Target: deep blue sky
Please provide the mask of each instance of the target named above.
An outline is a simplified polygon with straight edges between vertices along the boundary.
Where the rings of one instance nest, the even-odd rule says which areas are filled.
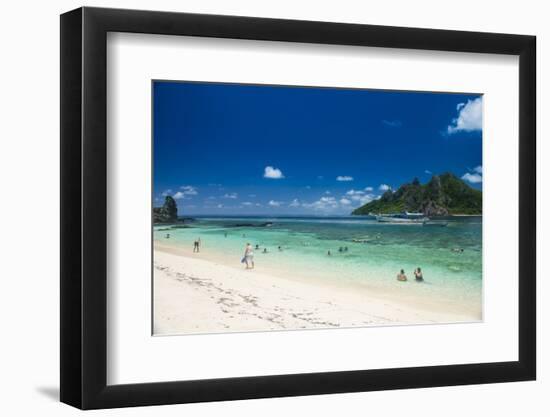
[[[434,174],[449,171],[472,182],[467,182],[475,188],[481,188],[482,138],[480,121],[481,101],[478,95],[400,92],[374,90],[340,89],[155,81],[153,85],[154,151],[154,205],[161,205],[165,195],[173,195],[177,200],[180,214],[349,214],[352,209],[380,195],[387,184],[394,188],[417,177],[424,183]],[[280,170],[282,178],[265,178],[266,166]],[[346,181],[338,181],[337,177],[351,177]],[[278,171],[270,171],[274,177],[278,177]]]

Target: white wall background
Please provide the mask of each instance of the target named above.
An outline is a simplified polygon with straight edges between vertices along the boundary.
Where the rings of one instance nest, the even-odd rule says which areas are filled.
[[[2,334],[0,346],[0,410],[3,415],[31,415],[35,413],[64,416],[78,414],[76,410],[57,402],[58,391],[59,217],[59,14],[82,5],[79,1],[61,0],[54,2],[27,1],[3,3],[0,30],[1,61],[0,118],[1,122],[0,157],[1,204],[0,255],[0,317]],[[533,0],[513,1],[385,1],[336,1],[283,0],[264,2],[249,0],[158,0],[87,1],[85,5],[317,20],[529,34],[538,36],[538,76],[539,248],[539,361],[537,382],[291,398],[99,411],[93,415],[165,416],[186,414],[195,416],[302,415],[401,415],[414,416],[517,415],[546,416],[550,408],[547,397],[550,387],[550,362],[548,358],[550,333],[546,320],[550,313],[550,304],[542,301],[550,296],[550,286],[542,273],[544,258],[550,248],[550,220],[539,214],[550,210],[549,192],[543,188],[550,178],[550,168],[541,164],[550,158],[550,148],[542,139],[550,130],[545,124],[545,101],[550,95],[550,87],[544,76],[548,71],[550,33],[545,2]]]

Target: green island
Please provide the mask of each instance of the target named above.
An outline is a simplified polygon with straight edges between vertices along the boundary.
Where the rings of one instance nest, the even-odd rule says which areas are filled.
[[[401,185],[396,191],[389,189],[378,199],[370,202],[354,210],[351,215],[385,214],[409,212],[422,213],[427,216],[470,215],[482,215],[482,192],[471,187],[452,173],[445,173],[440,175],[435,175],[425,184],[421,184],[417,177],[412,182]]]

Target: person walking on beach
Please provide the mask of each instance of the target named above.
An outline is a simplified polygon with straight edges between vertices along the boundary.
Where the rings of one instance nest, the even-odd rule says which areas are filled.
[[[245,250],[243,259],[246,264],[246,269],[253,269],[254,267],[254,261],[253,257],[254,257],[252,245],[249,243],[246,244]]]
[[[419,267],[414,271],[415,279],[417,282],[421,282],[423,281],[423,277],[422,272],[420,267]]]
[[[400,272],[397,276],[397,280],[399,281],[403,281],[401,282],[407,281],[407,276],[405,274],[403,269],[402,268]]]
[[[200,252],[200,238],[194,241],[193,253],[197,253]]]

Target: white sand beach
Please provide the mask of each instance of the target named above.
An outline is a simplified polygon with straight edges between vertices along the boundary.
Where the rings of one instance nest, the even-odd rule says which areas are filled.
[[[481,319],[479,312],[450,311],[444,303],[435,301],[428,304],[411,299],[381,293],[360,285],[340,285],[328,283],[324,280],[314,281],[260,267],[254,270],[246,270],[239,265],[232,266],[221,256],[216,259],[181,249],[162,245],[155,241],[154,260],[154,335],[208,333],[353,327],[359,326],[440,323],[477,321]]]

